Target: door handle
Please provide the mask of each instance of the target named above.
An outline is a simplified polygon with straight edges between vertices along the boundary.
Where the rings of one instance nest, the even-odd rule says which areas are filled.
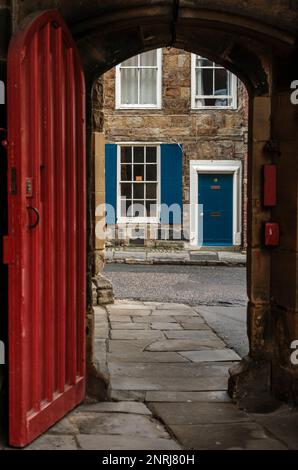
[[[33,212],[33,213],[35,216],[35,222],[31,224],[28,225],[29,230],[30,229],[33,229],[37,227],[39,223],[40,219],[40,215],[38,210],[35,208],[31,206],[28,206],[27,209],[29,211]]]

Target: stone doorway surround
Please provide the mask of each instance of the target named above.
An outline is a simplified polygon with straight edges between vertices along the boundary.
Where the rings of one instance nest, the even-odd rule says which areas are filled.
[[[211,174],[215,173],[224,174],[233,174],[233,246],[240,246],[242,239],[242,162],[234,160],[191,160],[190,163],[190,245],[196,247],[203,244],[202,227],[200,220],[200,208],[198,205],[199,199],[198,176],[201,174]]]

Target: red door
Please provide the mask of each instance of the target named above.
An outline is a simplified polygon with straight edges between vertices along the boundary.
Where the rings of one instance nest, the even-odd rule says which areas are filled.
[[[5,262],[9,264],[9,371],[10,407],[9,411],[10,441],[11,446],[25,446],[46,430],[84,399],[85,393],[85,314],[86,310],[85,201],[85,94],[83,73],[75,44],[61,16],[55,11],[47,11],[29,19],[12,40],[8,60],[8,112],[9,116],[8,135],[9,235],[4,242]]]

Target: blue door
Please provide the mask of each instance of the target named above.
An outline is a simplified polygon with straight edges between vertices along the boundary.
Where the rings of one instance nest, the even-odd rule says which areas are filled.
[[[229,246],[233,244],[233,175],[229,174],[201,174],[199,177],[199,204],[203,204],[203,244],[206,246]]]

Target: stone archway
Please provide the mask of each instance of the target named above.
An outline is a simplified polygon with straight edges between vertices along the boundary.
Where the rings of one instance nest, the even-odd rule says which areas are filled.
[[[290,362],[291,342],[298,338],[297,257],[297,167],[294,154],[297,147],[297,108],[290,103],[291,83],[296,77],[297,50],[296,46],[298,9],[290,0],[249,2],[244,6],[235,0],[218,1],[194,0],[135,1],[131,0],[71,2],[50,0],[41,3],[43,8],[59,8],[71,28],[80,49],[85,68],[90,98],[93,81],[102,73],[130,56],[158,47],[173,46],[210,57],[238,75],[246,85],[250,94],[249,190],[248,265],[248,333],[250,341],[250,354],[230,380],[230,390],[243,406],[252,407],[258,398],[267,401],[271,389],[278,398],[298,403],[298,371]],[[278,173],[278,205],[272,209],[266,209],[263,205],[262,168],[265,163],[276,163]],[[279,247],[272,249],[264,247],[264,224],[270,221],[279,223],[281,230],[281,238]],[[24,1],[14,1],[14,23],[15,29],[23,17],[37,9],[36,2]],[[93,225],[91,191],[89,191],[89,274],[92,275]],[[89,105],[89,148],[91,145],[91,99]],[[89,185],[92,180],[91,157],[89,163]]]

